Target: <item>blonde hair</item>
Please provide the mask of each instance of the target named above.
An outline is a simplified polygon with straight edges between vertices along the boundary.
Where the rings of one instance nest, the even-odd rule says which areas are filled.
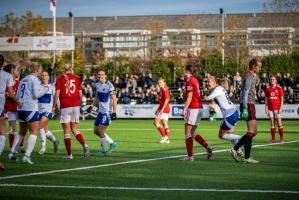
[[[29,72],[31,73],[35,73],[35,71],[41,68],[41,67],[40,63],[36,62],[32,62],[29,67]]]

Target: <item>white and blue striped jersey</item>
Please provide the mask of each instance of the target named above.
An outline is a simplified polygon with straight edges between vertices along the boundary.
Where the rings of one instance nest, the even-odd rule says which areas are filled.
[[[49,92],[48,90],[44,95],[39,98],[38,99],[38,104],[39,112],[42,113],[47,112],[52,113],[53,101],[55,93],[55,88],[52,84],[48,84],[49,88]]]
[[[112,100],[111,96],[116,94],[115,89],[113,85],[110,81],[107,80],[103,85],[100,81],[96,82],[96,88],[97,96],[99,100],[99,112],[102,113],[112,113],[113,111],[112,104]]]
[[[17,110],[24,111],[38,111],[38,98],[39,98],[49,91],[49,87],[47,86],[42,86],[39,78],[33,75],[27,75],[27,76],[23,78],[20,82],[16,97],[19,101],[23,103],[23,106]]]
[[[208,97],[208,100],[214,100],[218,105],[219,106],[223,116],[223,118],[226,118],[232,115],[237,109],[236,107],[231,100],[227,92],[223,87],[218,85],[218,86],[213,89]]]
[[[3,110],[4,109],[5,99],[5,95],[6,87],[12,87],[14,85],[14,81],[12,75],[8,73],[3,70],[0,70],[0,110]]]

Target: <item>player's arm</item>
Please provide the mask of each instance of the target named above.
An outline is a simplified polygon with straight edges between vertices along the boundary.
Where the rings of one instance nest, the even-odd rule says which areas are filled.
[[[39,80],[35,79],[34,78],[32,82],[33,86],[33,98],[37,99],[44,95],[45,93],[49,91],[49,87],[48,85],[46,86],[41,85],[41,82]]]
[[[216,90],[218,89],[214,89],[210,94],[210,95],[204,97],[204,100],[209,101],[211,101],[216,98],[219,94]]]
[[[245,82],[242,100],[243,106],[243,110],[241,114],[241,116],[243,119],[247,119],[249,115],[248,109],[247,105],[248,107],[248,96],[250,88],[252,83],[253,77],[251,76],[246,76],[245,79],[246,79]]]
[[[114,120],[118,117],[116,115],[117,109],[117,102],[116,93],[115,89],[113,85],[111,85],[110,88],[110,95],[112,99],[113,103],[112,101],[113,105],[112,103],[113,108],[113,112],[111,116],[111,119]]]
[[[188,91],[187,96],[184,108],[183,114],[185,115],[186,112],[188,107],[189,107],[190,104],[192,100],[193,94],[193,92],[189,92]]]
[[[268,106],[268,99],[266,95],[265,100],[265,113],[268,114],[269,113]]]
[[[52,113],[55,114],[55,108],[56,108],[60,93],[60,92],[61,91],[56,89],[53,102]]]
[[[13,86],[8,86],[7,89],[7,96],[11,98],[14,102],[16,102],[18,107],[21,108],[22,107],[22,103],[19,101],[17,99],[14,92]]]
[[[78,90],[79,94],[80,102],[82,101],[83,94],[82,90]]]
[[[280,101],[281,99],[280,110],[278,111],[282,112],[282,109],[284,101],[284,94],[282,89],[280,89]]]

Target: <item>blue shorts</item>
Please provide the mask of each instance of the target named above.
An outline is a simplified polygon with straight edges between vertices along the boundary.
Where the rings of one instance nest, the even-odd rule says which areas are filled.
[[[227,130],[232,130],[230,129],[234,128],[235,125],[238,120],[238,114],[239,116],[237,109],[233,114],[228,117],[224,118],[222,123],[220,127],[222,128],[220,129]]]
[[[36,112],[32,111],[17,111],[18,113],[19,121],[22,122],[35,122],[40,120],[40,117],[39,112],[35,111]]]
[[[99,112],[95,120],[94,126],[100,126],[98,125],[107,126],[111,124],[111,119],[110,114],[106,113],[101,113]]]
[[[53,116],[51,112],[42,112],[44,113],[40,113],[40,119],[43,117],[45,117],[49,119],[50,120],[51,120]]]

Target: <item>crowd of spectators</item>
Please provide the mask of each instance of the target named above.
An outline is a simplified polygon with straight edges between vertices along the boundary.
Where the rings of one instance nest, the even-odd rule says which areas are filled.
[[[114,85],[117,93],[118,104],[157,104],[160,90],[156,85],[157,79],[150,72],[146,75],[140,75],[142,76],[126,74],[122,76],[117,76],[111,81]],[[283,89],[285,94],[285,102],[291,104],[295,103],[298,98],[294,92],[294,88],[299,88],[299,86],[295,84],[294,80],[289,73],[284,74],[278,73],[276,75],[278,83]],[[237,103],[240,99],[240,94],[242,78],[240,74],[236,73],[233,77],[229,74],[224,76],[224,78],[219,79],[225,87],[233,101]],[[96,95],[95,84],[96,78],[92,75],[87,78],[85,75],[81,78],[83,94],[83,102],[91,102]],[[171,103],[183,104],[185,101],[184,90],[185,92],[185,81],[184,76],[180,76],[177,80],[174,86],[170,86],[170,90],[172,95]],[[256,98],[259,103],[264,103],[265,99],[265,90],[269,85],[269,78],[266,73],[263,73],[259,79],[257,87],[257,94]],[[201,93],[203,96],[209,94],[209,91],[207,83],[207,78],[212,75],[206,73],[201,83]]]

